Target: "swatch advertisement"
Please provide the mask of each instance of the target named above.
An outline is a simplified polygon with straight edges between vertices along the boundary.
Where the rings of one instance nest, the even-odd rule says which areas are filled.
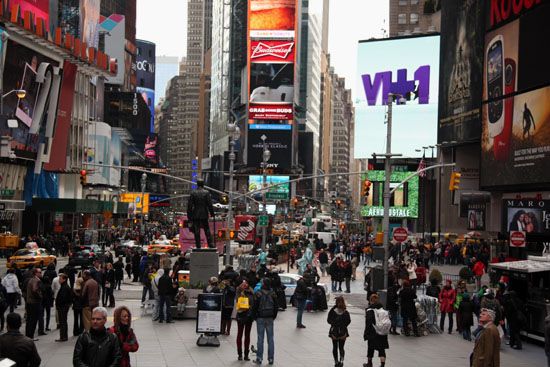
[[[494,187],[516,185],[540,186],[550,182],[550,170],[548,170],[548,160],[550,156],[550,75],[547,68],[550,63],[550,52],[546,47],[541,48],[539,40],[550,38],[550,3],[522,15],[517,19],[487,33],[485,39],[485,51],[482,117],[481,187]]]
[[[390,93],[411,98],[404,104],[394,103],[392,111],[392,151],[401,154],[405,157],[419,157],[423,154],[415,151],[421,147],[437,144],[438,116],[440,39],[439,35],[402,37],[378,40],[360,41],[358,45],[356,91],[355,96],[355,141],[365,142],[355,147],[355,159],[370,157],[373,152],[380,153],[385,151],[386,135],[387,100]]]

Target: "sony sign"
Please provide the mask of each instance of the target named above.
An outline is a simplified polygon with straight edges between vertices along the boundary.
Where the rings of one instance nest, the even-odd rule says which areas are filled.
[[[430,65],[422,65],[415,70],[412,81],[408,79],[408,69],[398,69],[396,73],[398,78],[393,82],[393,71],[387,71],[376,73],[373,78],[370,73],[361,75],[364,90],[368,105],[372,106],[376,105],[381,89],[382,91],[382,104],[386,104],[390,93],[401,95],[405,97],[415,94],[415,100],[417,96],[420,104],[429,104],[430,80]]]

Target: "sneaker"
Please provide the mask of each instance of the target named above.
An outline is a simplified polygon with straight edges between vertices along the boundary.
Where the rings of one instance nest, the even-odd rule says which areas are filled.
[[[261,365],[262,363],[262,361],[260,360],[256,359],[252,362],[255,364]]]
[[[269,359],[268,361],[269,365],[273,365],[274,364],[274,360],[273,359]]]
[[[307,327],[306,326],[302,324],[298,324],[300,325],[297,325],[297,328],[303,329]]]
[[[174,321],[170,320],[171,321],[166,321],[166,323],[174,323]]]

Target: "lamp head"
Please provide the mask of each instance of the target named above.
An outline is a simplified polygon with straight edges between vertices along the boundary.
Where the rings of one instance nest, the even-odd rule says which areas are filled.
[[[24,99],[26,96],[26,90],[20,89],[15,91],[16,94],[19,99]]]

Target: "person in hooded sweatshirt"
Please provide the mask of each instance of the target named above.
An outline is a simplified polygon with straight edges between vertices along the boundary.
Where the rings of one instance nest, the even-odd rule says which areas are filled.
[[[6,288],[7,296],[7,301],[9,308],[9,312],[12,313],[16,307],[18,299],[23,294],[19,286],[19,282],[17,277],[13,268],[9,268],[6,275],[2,280],[2,285]]]

